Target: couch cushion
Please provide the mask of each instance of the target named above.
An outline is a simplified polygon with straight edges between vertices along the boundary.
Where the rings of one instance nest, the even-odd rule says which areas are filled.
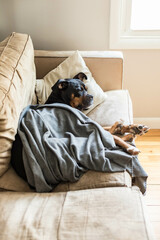
[[[42,240],[59,239],[64,240],[68,239],[79,240],[85,239],[90,240],[98,240],[96,239],[111,240],[115,239],[122,240],[149,240],[153,239],[150,227],[144,209],[140,191],[136,188],[120,188],[110,188],[75,191],[64,193],[21,193],[4,192],[0,193],[0,210],[1,214],[0,221],[0,239],[3,240],[9,239],[16,240]]]
[[[12,143],[14,139],[17,130],[17,126],[20,113],[25,106],[31,103],[34,96],[35,82],[36,77],[35,76],[34,53],[33,45],[30,36],[25,34],[13,33],[8,37],[4,41],[0,43],[0,122],[1,120],[0,129],[0,176],[7,170],[9,165],[11,152]]]
[[[20,192],[33,192],[33,191],[29,186],[27,182],[22,179],[22,178],[18,176],[14,169],[12,167],[8,167],[10,168],[5,172],[6,173],[2,175],[0,179],[0,187],[1,191],[6,190]]]
[[[54,192],[62,192],[79,190],[84,189],[98,188],[111,187],[118,187],[116,186],[123,187],[131,187],[132,183],[131,182],[131,177],[128,172],[124,171],[124,172],[109,173],[105,173],[92,171],[87,171],[80,179],[80,180],[74,183],[62,183],[58,184],[56,188],[55,187]],[[7,190],[21,192],[30,192],[34,190],[29,187],[29,185],[23,179],[18,176],[12,167],[10,167],[5,174],[1,177],[0,182],[0,186],[1,190]]]
[[[70,56],[66,59],[56,68],[51,71],[42,79],[37,80],[36,88],[36,92],[39,104],[44,104],[51,92],[51,87],[60,79],[68,78],[72,78],[80,72],[82,72],[86,74],[88,79],[83,81],[88,89],[88,93],[93,95],[94,99],[93,105],[87,110],[83,112],[86,114],[99,104],[103,102],[105,100],[106,96],[103,91],[93,78],[91,73],[80,54],[78,50]]]
[[[116,186],[123,187],[130,187],[132,186],[131,177],[128,172],[124,171],[125,172],[107,173],[105,173],[93,171],[88,171],[82,176],[78,182],[72,183],[60,183],[54,190],[54,192],[71,191],[86,189],[100,188],[109,187],[118,187]]]
[[[120,120],[124,121],[124,124],[129,124],[133,123],[133,117],[132,102],[128,91],[126,90],[111,90],[113,91],[109,91],[105,92],[106,96],[107,96],[106,100],[95,108],[90,112],[86,115],[89,117],[93,120],[97,122],[102,126],[110,126],[114,124],[115,122]]]

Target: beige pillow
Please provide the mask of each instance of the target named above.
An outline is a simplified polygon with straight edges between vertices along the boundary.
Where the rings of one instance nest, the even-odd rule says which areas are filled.
[[[8,169],[10,160],[12,143],[13,143],[17,129],[18,122],[20,113],[25,106],[31,103],[34,96],[35,83],[36,79],[35,71],[34,58],[34,51],[32,42],[31,37],[25,34],[13,33],[8,37],[4,41],[0,42],[0,122],[1,120],[0,127],[0,177]]]
[[[69,57],[64,61],[56,68],[51,71],[41,80],[37,80],[36,87],[36,92],[39,104],[44,104],[51,92],[51,88],[58,80],[59,79],[67,78],[71,78],[73,77],[80,72],[82,72],[86,74],[88,79],[83,81],[84,82],[88,89],[88,93],[93,95],[94,99],[94,104],[87,110],[83,113],[87,114],[99,104],[103,102],[106,98],[106,97],[103,91],[93,78],[91,73],[85,63],[85,62],[79,52],[80,51],[76,51],[74,54]]]

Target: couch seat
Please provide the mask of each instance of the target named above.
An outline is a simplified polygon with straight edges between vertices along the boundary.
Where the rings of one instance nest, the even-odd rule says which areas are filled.
[[[85,190],[54,193],[26,193],[0,192],[0,210],[1,214],[0,223],[0,239],[3,240],[17,240],[21,239],[26,240],[48,240],[55,239],[64,240],[68,239],[79,240],[95,240],[99,239],[108,240],[133,240],[137,239],[139,240],[152,239],[152,235],[148,226],[147,228],[147,220],[144,213],[142,198],[140,191],[137,187],[129,188],[119,187],[110,188],[101,188]]]

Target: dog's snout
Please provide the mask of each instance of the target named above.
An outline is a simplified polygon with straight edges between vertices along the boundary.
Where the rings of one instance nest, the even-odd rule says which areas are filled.
[[[92,94],[91,96],[90,94],[89,97],[92,101],[93,97]]]
[[[93,101],[93,96],[89,94],[87,94],[86,99],[88,102],[92,103]]]
[[[93,100],[93,96],[89,94],[87,94],[87,97],[89,101],[92,101]]]

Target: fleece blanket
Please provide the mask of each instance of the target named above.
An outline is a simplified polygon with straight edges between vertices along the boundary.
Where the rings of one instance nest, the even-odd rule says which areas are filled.
[[[25,171],[29,184],[35,188],[37,192],[51,192],[57,184],[61,182],[76,182],[88,170],[107,172],[128,171],[134,181],[139,187],[143,194],[146,190],[146,184],[147,174],[141,166],[138,160],[137,156],[132,156],[124,151],[124,150],[116,146],[112,135],[103,129],[100,125],[93,121],[81,112],[65,104],[55,103],[57,104],[39,105],[31,105],[25,108],[21,114],[18,126],[18,133],[21,139],[23,146],[22,154]]]

